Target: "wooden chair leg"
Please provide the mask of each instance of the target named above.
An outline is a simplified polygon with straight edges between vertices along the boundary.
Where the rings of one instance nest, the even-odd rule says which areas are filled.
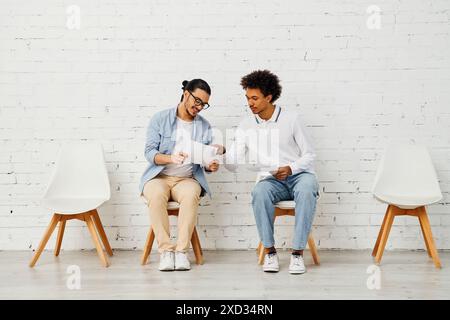
[[[427,237],[425,232],[423,220],[421,219],[420,218],[420,210],[418,210],[418,216],[421,229],[421,230],[426,247],[427,253],[430,258],[432,257],[431,253],[430,248]]]
[[[421,225],[423,226],[424,233],[427,240],[430,251],[430,253],[436,267],[437,268],[441,268],[441,264],[438,253],[436,248],[431,229],[428,217],[426,212],[425,207],[420,207],[419,210],[419,220],[421,221]]]
[[[261,244],[258,258],[258,264],[261,265],[264,263],[265,248],[264,247],[262,244],[262,242],[259,243]]]
[[[380,240],[386,225],[387,216],[388,216],[387,214],[390,209],[390,205],[388,205],[388,206],[385,213],[379,232],[375,245],[372,252],[372,256],[375,257],[377,253],[379,246]]]
[[[110,245],[107,237],[105,232],[97,210],[96,209],[92,211],[91,211],[93,219],[94,222],[99,234],[105,248],[105,249],[109,256],[113,256],[113,252]]]
[[[315,243],[315,242],[311,234],[310,234],[308,238],[308,242],[309,248],[311,252],[313,260],[315,265],[320,265],[320,261],[319,257]]]
[[[42,239],[37,249],[35,254],[29,264],[30,267],[34,267],[34,266],[39,258],[47,243],[57,225],[57,224],[61,218],[61,215],[55,213],[52,218],[50,223],[46,230]]]
[[[149,256],[151,252],[155,236],[154,232],[152,227],[150,225],[150,228],[146,241],[141,259],[141,264],[144,265],[146,264]]]
[[[391,228],[394,221],[395,215],[394,211],[397,209],[393,206],[390,206],[388,211],[387,214],[386,223],[383,229],[383,231],[381,235],[379,246],[375,257],[375,261],[378,265],[381,261],[381,260],[387,241],[390,231]]]
[[[54,254],[56,255],[54,256],[59,256],[60,251],[63,237],[65,229],[66,221],[65,217],[63,216],[62,215],[59,222],[59,226],[56,244]]]
[[[192,234],[191,241],[194,253],[196,258],[196,262],[198,265],[202,265],[203,263],[203,256],[199,238],[196,228],[194,227]]]
[[[90,214],[85,214],[84,217],[85,221],[87,225],[92,238],[98,254],[102,263],[104,267],[108,267],[109,266],[109,262],[107,257],[104,251],[103,250],[101,243],[94,225],[93,219],[92,219]]]
[[[259,256],[262,245],[262,244],[260,241],[256,249],[256,255]]]

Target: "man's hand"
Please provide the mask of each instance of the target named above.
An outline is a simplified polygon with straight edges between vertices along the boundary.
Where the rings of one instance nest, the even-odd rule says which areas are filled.
[[[213,160],[208,166],[207,169],[208,171],[215,172],[219,169],[219,162],[217,160]]]
[[[277,171],[274,175],[276,179],[281,180],[285,180],[288,176],[292,174],[292,170],[291,170],[290,166],[286,166],[282,167],[279,167]]]
[[[223,155],[225,152],[226,151],[224,146],[222,145],[217,144],[213,144],[210,146],[216,147],[218,149],[217,152],[218,155]]]
[[[184,161],[188,156],[186,153],[180,151],[180,152],[170,155],[170,159],[172,164],[182,164]]]

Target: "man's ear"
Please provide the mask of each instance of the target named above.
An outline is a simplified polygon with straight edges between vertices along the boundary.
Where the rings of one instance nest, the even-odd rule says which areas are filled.
[[[187,101],[189,93],[186,89],[183,94],[183,101]]]
[[[270,94],[265,97],[268,102],[270,103],[272,100],[272,95]]]

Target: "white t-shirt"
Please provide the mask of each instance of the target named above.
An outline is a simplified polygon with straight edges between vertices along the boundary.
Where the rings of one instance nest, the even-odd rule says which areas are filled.
[[[173,155],[181,151],[187,152],[187,150],[182,150],[184,144],[186,146],[186,141],[190,141],[192,136],[193,126],[193,122],[184,121],[177,116],[176,125],[176,140],[175,145],[173,151]],[[165,166],[161,173],[168,176],[185,177],[192,177],[193,170],[193,166],[192,162],[187,164],[169,164]]]

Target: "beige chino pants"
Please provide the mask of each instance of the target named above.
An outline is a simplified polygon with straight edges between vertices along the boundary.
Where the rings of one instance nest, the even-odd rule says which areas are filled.
[[[179,177],[160,175],[145,183],[143,195],[147,199],[151,222],[158,245],[158,250],[161,254],[164,251],[176,251],[187,252],[190,246],[190,241],[197,219],[197,211],[200,199],[201,188],[198,182],[192,178]],[[170,240],[170,227],[167,206],[169,200],[175,201],[180,204],[177,227],[178,231],[178,237],[176,245],[172,244]]]

